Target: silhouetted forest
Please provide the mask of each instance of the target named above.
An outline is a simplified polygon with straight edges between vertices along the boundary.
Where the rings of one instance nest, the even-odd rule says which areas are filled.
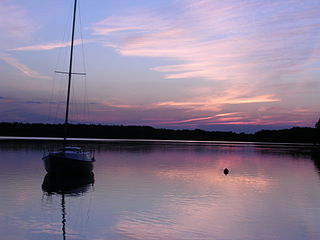
[[[316,128],[304,127],[294,127],[289,129],[277,130],[262,130],[253,134],[217,131],[206,131],[198,129],[192,130],[182,130],[158,129],[147,126],[120,126],[85,124],[70,124],[68,132],[68,137],[73,138],[95,138],[118,139],[144,139],[167,140],[189,140],[212,141],[235,141],[270,142],[304,143],[314,143],[319,140],[320,127],[316,126]],[[0,136],[40,137],[62,137],[64,128],[62,124],[23,123],[16,123],[0,123]]]

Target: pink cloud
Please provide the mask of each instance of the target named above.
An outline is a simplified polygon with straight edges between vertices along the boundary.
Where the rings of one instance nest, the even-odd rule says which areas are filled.
[[[165,120],[165,121],[158,119],[159,120],[155,123],[159,124],[170,125],[183,124],[202,121],[208,120],[213,118],[211,117],[200,117],[198,118],[187,119],[181,120],[170,120],[172,121]]]
[[[20,63],[17,59],[13,58],[10,54],[0,54],[0,59],[16,69],[25,75],[31,78],[44,79],[49,79],[50,77],[43,75],[42,75],[34,70],[30,69],[27,65]]]
[[[9,39],[15,42],[22,37],[26,37],[33,33],[38,27],[27,15],[26,10],[19,5],[14,3],[14,1],[2,0],[0,3],[0,29],[2,33],[0,37],[0,44],[10,43]]]
[[[271,95],[265,95],[249,97],[242,97],[237,95],[233,96],[229,93],[230,96],[223,97],[219,97],[215,98],[216,97],[208,98],[209,97],[201,98],[196,98],[192,101],[182,101],[176,102],[174,101],[162,102],[155,104],[158,106],[172,107],[183,108],[195,108],[205,110],[218,111],[221,109],[222,105],[229,104],[239,104],[260,103],[277,102],[280,100]]]
[[[70,46],[70,42],[66,42],[62,43],[51,43],[45,44],[35,45],[20,47],[9,49],[9,51],[37,51],[48,50],[52,50],[58,48],[66,47]],[[75,40],[74,43],[75,45],[79,45],[83,43],[88,43],[94,41],[92,40],[85,40],[77,39],[79,40]]]
[[[167,78],[184,78],[197,77],[211,79],[230,79],[234,76],[247,77],[254,72],[257,64],[267,67],[271,64],[280,69],[284,67],[288,68],[286,58],[295,59],[307,54],[301,55],[302,49],[295,47],[301,45],[303,38],[291,38],[301,32],[309,34],[317,27],[313,24],[306,24],[300,27],[299,22],[300,18],[307,19],[314,19],[316,12],[303,10],[296,12],[287,12],[274,14],[268,17],[261,17],[249,23],[245,16],[253,12],[260,11],[264,8],[274,7],[267,3],[260,4],[256,3],[248,4],[237,2],[232,6],[227,2],[223,3],[216,1],[200,1],[196,4],[192,1],[183,1],[183,6],[177,1],[180,8],[181,17],[173,21],[153,12],[118,17],[114,16],[94,25],[94,33],[100,35],[113,33],[113,43],[122,55],[156,57],[166,57],[185,61],[185,64],[155,67],[154,70],[166,72],[181,72],[166,75]],[[287,26],[283,22],[290,18],[293,22],[293,26]],[[285,58],[279,54],[279,50],[286,50]],[[270,32],[267,39],[263,28]],[[117,32],[121,32],[120,37],[117,42]],[[137,30],[124,33],[123,30]],[[275,58],[279,61],[269,61]],[[230,70],[228,75],[225,70]],[[254,60],[250,59],[252,54]],[[283,48],[285,43],[287,47]]]
[[[226,113],[216,114],[215,117],[220,117],[229,116],[241,114],[240,112],[233,112],[229,113]]]
[[[127,56],[158,57],[176,60],[181,63],[152,67],[151,70],[162,72],[167,79],[183,79],[187,78],[223,81],[219,91],[225,94],[223,98],[216,93],[210,94],[217,104],[239,104],[273,102],[281,101],[279,94],[272,86],[280,83],[284,77],[291,76],[290,81],[291,88],[303,81],[297,78],[297,74],[311,70],[304,65],[317,60],[314,53],[318,51],[319,45],[314,32],[319,24],[317,14],[320,6],[311,7],[306,4],[305,8],[286,8],[287,5],[293,6],[300,3],[295,0],[275,4],[270,2],[259,2],[245,3],[241,1],[230,2],[226,1],[199,0],[195,3],[194,1],[174,1],[177,13],[176,18],[168,18],[165,13],[153,9],[141,11],[139,14],[127,12],[126,15],[114,15],[92,26],[94,34],[102,36],[107,46],[116,48],[120,54]],[[196,97],[191,97],[192,101],[164,101],[161,105],[182,106],[198,106],[208,101],[193,101]],[[248,97],[244,98],[235,93],[240,91],[244,92],[242,88],[247,88],[246,93]],[[270,87],[264,88],[267,82]]]

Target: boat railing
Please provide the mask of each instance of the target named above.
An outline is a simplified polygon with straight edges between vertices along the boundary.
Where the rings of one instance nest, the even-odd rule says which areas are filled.
[[[77,148],[61,148],[57,151],[57,149],[55,148],[48,148],[43,151],[43,156],[49,155],[47,154],[49,153],[56,152],[61,152],[65,151],[76,152],[82,154],[89,154],[90,157],[94,159],[95,151],[94,149],[81,148],[75,149]]]

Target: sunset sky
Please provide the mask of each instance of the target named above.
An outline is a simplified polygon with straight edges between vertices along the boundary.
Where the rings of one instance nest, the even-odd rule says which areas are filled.
[[[296,126],[314,126],[320,115],[320,0],[224,0],[80,0],[77,22],[74,72],[86,72],[86,77],[75,75],[72,93],[71,122],[132,125],[147,125],[160,128],[222,130],[253,132],[262,129],[275,129]],[[66,77],[53,71],[67,71],[73,0],[0,0],[0,121],[39,122],[57,123],[63,121]]]

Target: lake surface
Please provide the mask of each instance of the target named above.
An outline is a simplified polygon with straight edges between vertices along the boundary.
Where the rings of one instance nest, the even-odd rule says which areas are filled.
[[[56,180],[47,176],[41,159],[45,149],[53,148],[58,143],[50,141],[12,141],[0,140],[0,239],[17,240],[70,239],[115,240],[158,240],[162,239],[175,240],[241,240],[279,240],[320,239],[320,191],[319,158],[303,145],[260,144],[250,143],[183,142],[149,141],[114,141],[89,143],[89,147],[95,149],[96,160],[94,175],[68,182],[63,193],[56,193]],[[228,175],[223,174],[224,167],[230,170]]]

